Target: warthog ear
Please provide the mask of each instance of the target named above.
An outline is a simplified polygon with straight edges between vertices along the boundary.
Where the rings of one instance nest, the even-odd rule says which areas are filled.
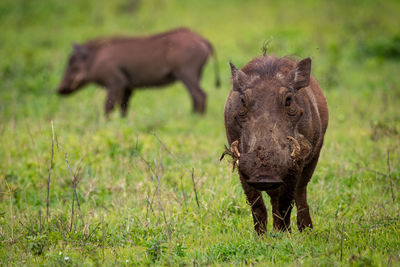
[[[297,90],[301,88],[307,87],[309,84],[311,72],[311,60],[310,58],[306,58],[302,60],[297,64],[295,69],[291,71],[289,75],[290,79],[290,83],[293,88]]]
[[[232,76],[233,90],[237,91],[241,93],[244,93],[246,85],[247,76],[244,72],[240,70],[230,61],[230,64]]]
[[[85,46],[75,43],[74,42],[73,46],[75,54],[84,58],[86,58],[88,54],[88,50]]]

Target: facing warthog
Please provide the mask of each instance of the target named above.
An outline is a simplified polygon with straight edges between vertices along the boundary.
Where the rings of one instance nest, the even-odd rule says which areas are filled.
[[[233,87],[227,98],[224,117],[227,137],[229,145],[221,158],[227,153],[234,158],[234,168],[237,164],[243,189],[251,206],[255,229],[259,235],[266,231],[267,221],[267,211],[260,191],[266,191],[271,199],[274,228],[278,230],[290,230],[290,216],[294,200],[297,208],[297,224],[300,231],[307,227],[313,228],[306,197],[306,187],[313,173],[317,163],[328,123],[328,110],[325,98],[317,82],[311,75],[311,59],[307,58],[297,62],[286,57],[280,58],[265,55],[254,59],[240,70],[231,63]]]
[[[107,97],[105,105],[105,114],[109,114],[117,103],[120,104],[122,117],[126,115],[129,100],[134,88],[167,85],[179,79],[185,85],[193,100],[193,108],[195,112],[204,113],[206,105],[206,93],[201,89],[199,84],[204,65],[209,57],[214,53],[216,78],[216,86],[219,87],[219,80],[218,65],[212,45],[207,40],[185,28],[182,28],[151,36],[134,38],[122,37],[99,39],[90,41],[83,45],[74,45],[74,50],[70,58],[62,80],[58,88],[58,93],[63,95],[72,93],[89,83],[95,83],[107,88]]]

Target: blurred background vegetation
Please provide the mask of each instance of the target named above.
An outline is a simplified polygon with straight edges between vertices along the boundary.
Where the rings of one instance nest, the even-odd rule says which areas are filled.
[[[400,81],[400,2],[394,0],[382,1],[300,1],[178,0],[52,1],[1,0],[0,8],[0,262],[9,265],[121,265],[144,264],[177,265],[239,264],[280,265],[400,265],[399,181]],[[280,56],[289,55],[299,59],[310,56],[313,61],[312,71],[326,95],[330,110],[330,123],[320,161],[307,192],[315,229],[308,233],[278,233],[271,230],[264,238],[255,237],[250,211],[236,173],[231,174],[229,161],[219,163],[218,159],[226,142],[223,121],[224,103],[230,88],[229,59],[241,67],[260,53],[265,42],[269,44],[268,53]],[[203,76],[202,86],[208,95],[207,115],[203,117],[191,113],[190,98],[183,86],[177,83],[162,90],[135,91],[127,119],[120,119],[116,111],[109,122],[103,116],[104,90],[92,85],[65,99],[54,94],[73,44],[103,35],[147,35],[182,26],[188,27],[208,38],[216,48],[222,77],[222,89],[214,89],[214,73],[209,63]],[[62,148],[54,144],[54,166],[51,176],[49,221],[46,220],[46,187],[51,159],[52,134],[51,119],[54,123],[57,140]],[[65,156],[78,180],[77,192],[80,208],[75,204],[74,219],[71,225],[72,182]],[[196,184],[199,208],[193,188],[193,179]],[[295,227],[295,211],[292,222]]]

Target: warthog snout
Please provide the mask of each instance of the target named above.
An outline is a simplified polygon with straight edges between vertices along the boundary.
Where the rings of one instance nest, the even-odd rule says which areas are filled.
[[[60,95],[66,95],[72,93],[72,91],[68,88],[64,87],[60,87],[57,89],[57,93]]]
[[[250,153],[242,154],[239,160],[239,170],[248,184],[258,190],[272,190],[276,189],[281,186],[284,182],[282,178],[287,174],[281,171],[289,169],[287,168],[282,168],[282,166],[285,162],[284,157],[281,157],[280,153],[274,153],[274,151],[269,151],[261,149],[262,150]]]
[[[278,188],[283,184],[283,180],[280,177],[276,176],[257,176],[253,179],[251,179],[247,181],[248,184],[258,190],[273,190]]]
[[[237,160],[239,169],[248,184],[258,190],[273,190],[279,188],[284,182],[284,178],[293,170],[295,170],[297,165],[301,162],[303,157],[308,155],[309,151],[308,147],[302,143],[305,143],[300,136],[299,140],[291,136],[288,136],[284,146],[272,146],[268,147],[259,145],[256,149],[250,152],[240,154],[241,156]]]

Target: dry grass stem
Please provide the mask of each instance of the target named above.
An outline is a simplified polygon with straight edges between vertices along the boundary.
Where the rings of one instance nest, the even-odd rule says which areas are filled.
[[[51,121],[52,135],[51,155],[50,165],[48,175],[47,184],[47,188],[46,207],[46,222],[48,222],[50,214],[49,208],[50,204],[50,191],[51,175],[53,167],[54,151],[55,133],[54,128],[53,121]]]

